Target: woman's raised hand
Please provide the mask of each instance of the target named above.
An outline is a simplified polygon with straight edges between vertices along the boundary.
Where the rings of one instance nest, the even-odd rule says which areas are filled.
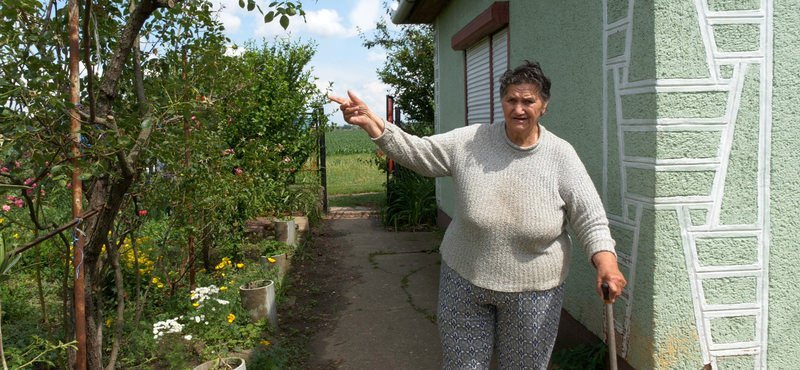
[[[340,104],[340,109],[343,113],[344,119],[347,123],[358,126],[365,130],[371,137],[376,138],[380,136],[384,130],[384,124],[383,120],[369,110],[366,104],[352,93],[348,91],[349,99],[328,95],[329,99]]]

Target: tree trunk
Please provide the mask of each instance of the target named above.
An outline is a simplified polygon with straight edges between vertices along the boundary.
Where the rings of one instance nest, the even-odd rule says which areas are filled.
[[[106,370],[114,370],[122,338],[122,334],[124,321],[124,310],[125,296],[122,271],[119,261],[119,245],[116,243],[108,243],[107,248],[109,260],[115,272],[115,280],[117,291],[117,318],[113,345],[108,365],[106,366]]]
[[[3,343],[2,332],[1,321],[0,323],[0,358],[2,362],[2,364],[3,370],[8,370],[4,354]],[[0,301],[0,320],[2,317],[2,306]]]

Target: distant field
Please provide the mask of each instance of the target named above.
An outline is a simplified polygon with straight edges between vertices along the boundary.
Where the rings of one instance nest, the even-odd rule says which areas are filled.
[[[342,155],[328,156],[326,160],[327,170],[327,174],[328,194],[334,195],[339,194],[354,194],[372,192],[380,192],[385,191],[383,184],[386,178],[384,173],[380,171],[377,167],[369,162],[373,154],[350,154],[348,155]]]
[[[326,151],[328,156],[341,155],[374,153],[376,145],[372,142],[367,134],[362,129],[356,130],[338,130],[326,133],[325,137],[326,143]]]
[[[343,194],[354,194],[385,191],[383,185],[386,175],[370,162],[375,152],[376,145],[372,142],[367,134],[362,129],[357,130],[339,130],[326,133],[327,173],[328,193],[332,195]]]

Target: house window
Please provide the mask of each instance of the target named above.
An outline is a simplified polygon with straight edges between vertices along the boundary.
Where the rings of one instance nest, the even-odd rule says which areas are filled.
[[[492,123],[503,119],[501,100],[499,93],[499,79],[509,67],[508,48],[509,33],[508,28],[509,18],[508,13],[509,7],[508,2],[495,2],[466,26],[452,37],[451,45],[454,50],[463,50],[465,61],[465,101],[466,121],[467,125],[475,123]]]
[[[499,79],[508,68],[508,30],[506,29],[486,37],[465,50],[466,88],[466,102],[467,124],[478,123],[493,123],[503,119],[501,99],[499,95]]]

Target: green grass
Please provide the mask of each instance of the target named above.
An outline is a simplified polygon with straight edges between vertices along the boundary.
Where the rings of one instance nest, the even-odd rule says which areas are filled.
[[[378,167],[370,162],[372,154],[350,154],[348,155],[340,155],[330,156],[326,157],[328,194],[330,195],[345,194],[354,194],[372,192],[385,192],[383,185],[386,179],[385,174],[378,169]]]
[[[378,205],[385,202],[386,195],[384,191],[379,193],[360,194],[352,195],[346,195],[328,198],[328,203],[330,207],[349,207],[353,208],[358,207],[367,207],[377,209]]]
[[[325,134],[326,146],[326,151],[328,156],[355,154],[367,154],[375,152],[376,145],[370,139],[367,133],[360,129],[355,130],[337,130],[329,132]]]

